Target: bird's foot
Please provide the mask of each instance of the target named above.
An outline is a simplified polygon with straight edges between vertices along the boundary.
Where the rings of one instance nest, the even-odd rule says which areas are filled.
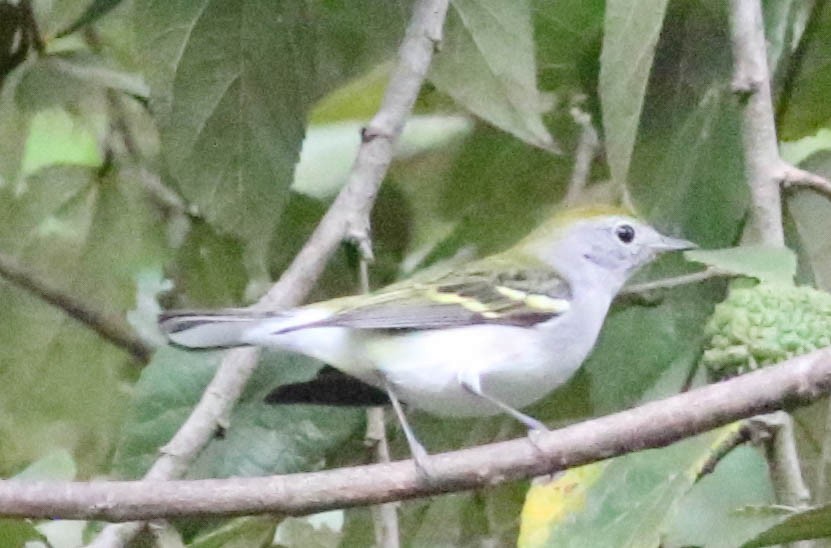
[[[412,447],[412,454],[419,479],[428,484],[432,484],[436,482],[438,478],[438,473],[434,465],[434,461],[422,446]]]
[[[545,451],[540,442],[540,438],[544,435],[551,431],[541,423],[534,426],[536,427],[528,429],[527,437],[529,442],[532,446],[538,453],[545,454]]]

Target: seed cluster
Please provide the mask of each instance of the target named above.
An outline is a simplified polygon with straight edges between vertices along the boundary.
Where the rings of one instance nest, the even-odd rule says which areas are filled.
[[[748,288],[732,288],[727,298],[717,306],[705,330],[708,341],[702,359],[703,364],[714,378],[718,379],[733,376],[826,346],[831,345],[831,294],[805,286],[794,286],[764,283]]]

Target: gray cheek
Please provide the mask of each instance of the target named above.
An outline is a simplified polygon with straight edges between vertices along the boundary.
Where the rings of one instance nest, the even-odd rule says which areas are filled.
[[[631,262],[628,251],[620,248],[610,249],[604,249],[598,246],[593,246],[588,253],[584,254],[584,259],[607,270],[614,270]]]

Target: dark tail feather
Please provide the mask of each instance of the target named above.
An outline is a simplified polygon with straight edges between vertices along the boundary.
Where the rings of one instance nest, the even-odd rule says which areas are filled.
[[[315,378],[305,382],[282,385],[271,391],[265,398],[265,402],[272,405],[287,404],[312,404],[336,406],[373,406],[389,404],[389,399],[384,391],[361,381],[329,366],[324,366]]]
[[[159,326],[173,344],[186,348],[205,349],[228,348],[247,345],[244,339],[248,331],[262,322],[279,318],[278,313],[269,313],[247,309],[227,309],[214,311],[197,311],[177,310],[164,312],[158,316]]]

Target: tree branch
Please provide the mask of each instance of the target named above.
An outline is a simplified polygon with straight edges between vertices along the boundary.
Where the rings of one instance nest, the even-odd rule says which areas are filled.
[[[783,161],[781,179],[782,185],[785,190],[796,188],[806,188],[814,190],[831,199],[831,182],[826,178],[791,165]]]
[[[733,88],[740,100],[745,170],[751,194],[751,203],[749,221],[744,234],[746,240],[777,247],[785,247],[781,202],[781,189],[791,172],[796,180],[796,168],[791,168],[780,157],[773,109],[761,0],[730,0],[730,26],[734,65]],[[789,416],[778,415],[779,426],[767,452],[769,467],[779,502],[805,505],[810,494],[802,476]],[[770,418],[758,417],[763,422]]]
[[[659,289],[667,289],[700,282],[719,277],[729,277],[734,275],[715,267],[708,267],[704,270],[687,274],[630,285],[623,288],[618,296],[636,295],[642,293]]]
[[[645,404],[636,408],[540,434],[532,445],[526,438],[431,456],[435,472],[431,482],[422,481],[411,460],[281,476],[160,482],[156,481],[29,482],[22,480],[0,480],[0,515],[10,517],[124,520],[203,516],[225,516],[264,513],[299,515],[326,510],[395,501],[481,487],[541,475],[645,449],[663,447],[680,440],[744,418],[815,401],[831,391],[831,348],[825,348],[752,373]]]
[[[799,469],[799,462],[794,433],[792,418],[786,412],[778,411],[765,415],[755,417],[749,421],[753,427],[763,429],[768,435],[765,441],[765,447],[768,458],[771,479],[779,499],[778,503],[793,507],[806,507],[810,502],[810,493],[803,482],[795,482],[789,477],[793,468]]]
[[[130,326],[118,315],[103,313],[93,309],[83,302],[52,286],[33,272],[19,264],[15,259],[0,252],[0,275],[48,303],[58,308],[71,317],[87,326],[108,342],[128,352],[141,364],[146,364],[153,352],[154,348],[140,338]]]
[[[449,0],[419,0],[414,7],[414,11],[398,53],[398,57],[380,108],[362,134],[362,142],[347,182],[303,248],[275,285],[255,306],[266,309],[273,309],[297,305],[308,294],[331,256],[344,238],[356,240],[365,256],[369,256],[369,215],[382,180],[391,161],[393,148],[411,111],[428,70],[435,49],[440,41]],[[257,364],[259,353],[256,348],[242,348],[229,351],[198,404],[181,428],[161,451],[161,455],[145,476],[146,480],[158,481],[181,477],[218,428],[227,424],[229,415]],[[92,546],[124,546],[124,539],[132,538],[144,525],[140,523],[106,527]]]
[[[780,162],[771,96],[770,81],[760,0],[730,0],[730,26],[734,65],[732,86],[742,105],[741,122],[746,174],[751,192],[751,212],[746,236],[759,243],[779,247],[784,246],[784,233],[781,221],[781,201],[779,175]]]
[[[389,502],[373,506],[371,510],[372,514],[375,537],[375,547],[380,548],[400,548],[400,531],[397,510],[397,503]],[[365,442],[369,448],[375,462],[387,463],[391,461],[384,417],[385,413],[384,408],[379,406],[366,409],[366,429]],[[359,262],[359,271],[360,289],[363,294],[368,294],[370,290],[368,257],[362,256]]]
[[[583,110],[578,106],[573,106],[570,110],[570,114],[575,122],[580,128],[580,134],[575,154],[575,160],[566,195],[563,201],[565,205],[577,205],[590,178],[591,165],[600,147],[599,137],[593,125],[591,115]]]

